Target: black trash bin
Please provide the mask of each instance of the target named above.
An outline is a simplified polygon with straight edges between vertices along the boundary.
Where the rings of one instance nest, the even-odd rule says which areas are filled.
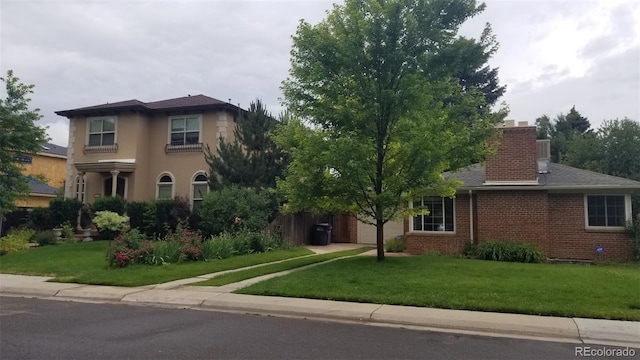
[[[322,246],[330,244],[331,240],[331,231],[332,229],[330,224],[326,223],[322,223],[313,225],[311,232],[311,245],[322,245]]]

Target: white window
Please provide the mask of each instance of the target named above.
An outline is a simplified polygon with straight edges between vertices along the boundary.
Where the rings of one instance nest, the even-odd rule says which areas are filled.
[[[411,231],[432,232],[455,232],[454,209],[454,199],[450,198],[436,197],[425,197],[420,200],[413,202],[412,207],[426,207],[429,211],[429,213],[425,215],[418,215],[410,218],[411,222],[410,227]]]
[[[114,145],[116,142],[115,136],[116,132],[116,119],[113,117],[108,117],[104,118],[89,118],[89,125],[88,146],[101,146]]]
[[[627,222],[631,216],[631,205],[630,196],[626,195],[586,195],[585,200],[585,212],[587,227],[625,228]]]
[[[164,173],[159,176],[157,183],[156,199],[161,200],[169,200],[173,199],[174,189],[174,183],[173,176],[168,173]]]
[[[192,183],[192,205],[194,209],[202,202],[204,195],[208,193],[209,187],[206,174],[202,172],[198,172],[194,177]]]
[[[170,145],[174,146],[187,145],[192,145],[201,143],[200,133],[201,133],[201,115],[187,115],[189,116],[172,117],[169,119],[170,125]]]

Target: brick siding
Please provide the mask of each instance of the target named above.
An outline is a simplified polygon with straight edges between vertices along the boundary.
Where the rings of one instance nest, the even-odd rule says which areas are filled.
[[[409,220],[405,219],[405,229],[406,251],[411,254],[434,253],[453,254],[460,253],[463,249],[465,244],[470,242],[469,199],[469,195],[457,195],[454,202],[455,210],[455,233],[437,232],[431,233],[413,232],[409,231]]]
[[[536,137],[536,127],[509,127],[502,129],[502,136],[499,140],[500,144],[496,155],[486,161],[486,181],[536,181],[538,174],[537,170]]]

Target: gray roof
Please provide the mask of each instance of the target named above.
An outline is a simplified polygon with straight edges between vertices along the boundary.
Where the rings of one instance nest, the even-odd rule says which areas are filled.
[[[461,189],[485,190],[498,189],[516,189],[520,190],[525,189],[535,190],[543,189],[547,190],[556,189],[609,189],[640,190],[640,182],[624,178],[612,176],[555,163],[549,163],[548,173],[538,174],[539,185],[523,185],[519,186],[513,185],[484,185],[486,172],[485,166],[475,164],[455,172],[445,172],[445,178],[454,178],[463,182]]]
[[[55,195],[60,194],[62,190],[57,188],[52,187],[48,184],[42,183],[35,181],[30,181],[29,186],[30,184],[31,190],[30,188],[30,193],[34,194]]]
[[[91,106],[61,111],[56,111],[57,115],[68,117],[79,115],[96,115],[128,110],[135,110],[149,113],[173,110],[194,110],[217,109],[224,109],[236,112],[240,109],[229,103],[200,94],[200,95],[189,96],[159,101],[145,103],[135,99],[124,101]]]
[[[42,147],[42,153],[49,154],[64,156],[66,157],[67,155],[67,148],[50,143],[45,143]]]

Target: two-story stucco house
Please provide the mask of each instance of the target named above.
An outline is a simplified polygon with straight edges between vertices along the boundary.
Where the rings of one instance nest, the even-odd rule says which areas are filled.
[[[206,174],[208,170],[203,151],[208,144],[213,151],[217,148],[220,137],[233,139],[236,118],[242,110],[232,104],[202,95],[197,95],[146,103],[136,100],[130,100],[55,112],[70,120],[65,197],[75,197],[86,203],[92,203],[95,198],[103,196],[120,196],[130,201],[146,201],[152,199],[171,199],[178,196],[187,198],[192,204],[200,200],[208,190]]]

